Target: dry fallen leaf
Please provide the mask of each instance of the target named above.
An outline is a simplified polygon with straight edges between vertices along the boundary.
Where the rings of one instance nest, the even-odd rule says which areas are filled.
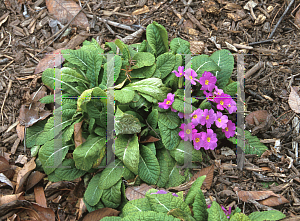
[[[27,191],[33,187],[43,179],[43,178],[47,175],[38,171],[33,171],[28,178],[26,186],[26,191]]]
[[[81,10],[81,7],[76,3],[72,0],[46,0],[46,5],[49,12],[55,16],[57,20],[64,24],[71,21],[76,14]],[[80,12],[76,17],[71,23],[71,25],[79,26],[80,27],[84,29],[87,29],[87,27],[90,27],[88,20],[86,16],[83,12]]]
[[[21,192],[24,184],[27,178],[30,174],[33,169],[35,169],[36,166],[35,161],[35,157],[30,160],[30,161],[26,163],[22,169],[18,172],[17,176],[16,193],[17,193]]]
[[[149,9],[147,5],[144,5],[144,7],[136,10],[133,12],[132,13],[133,17],[135,15],[143,14],[149,12]]]
[[[18,134],[18,138],[22,141],[24,140],[25,128],[25,126],[24,126],[19,123],[16,128],[17,134]]]
[[[295,23],[300,29],[300,8],[295,15]]]
[[[74,124],[74,136],[75,148],[76,148],[83,143],[82,130],[81,126],[83,122],[82,120],[81,122],[77,123]]]
[[[268,206],[277,206],[285,203],[289,203],[289,202],[286,198],[279,194],[276,194],[272,191],[238,191],[238,196],[242,201],[247,202],[250,200],[254,200],[257,201],[262,204]]]
[[[155,142],[161,140],[152,136],[147,136],[145,139],[145,140],[138,142],[141,143],[150,143]]]
[[[212,165],[208,167],[202,169],[194,175],[191,179],[191,181],[195,181],[198,177],[200,177],[204,175],[206,175],[206,177],[202,185],[202,187],[209,190],[211,186],[213,180],[214,170],[214,165]]]
[[[34,75],[35,75],[44,71],[49,68],[52,68],[60,66],[64,61],[65,59],[60,54],[61,54],[61,50],[67,49],[65,48],[61,48],[59,49],[58,49],[49,54],[45,54],[47,55],[41,60],[39,62],[35,70]],[[60,56],[62,58],[58,60],[61,62],[57,63],[56,56],[57,54],[60,55]],[[31,77],[30,75],[28,78]]]
[[[0,173],[0,182],[4,183],[8,185],[13,189],[14,187],[11,181],[2,173]]]
[[[119,216],[117,215],[121,212],[111,208],[101,208],[103,209],[99,209],[87,214],[83,219],[83,221],[96,221],[100,220],[105,217],[112,216]]]
[[[47,204],[45,195],[44,190],[42,186],[37,186],[34,188],[34,192],[36,203],[40,205],[40,206],[47,207]]]
[[[300,98],[298,94],[297,95],[298,89],[295,87],[291,87],[291,93],[290,93],[288,102],[291,109],[296,113],[300,113]]]
[[[144,198],[147,191],[151,189],[153,189],[154,188],[144,183],[139,186],[131,186],[127,188],[126,189],[125,194],[128,200],[130,201],[135,199]]]
[[[254,125],[255,127],[255,121],[254,116],[257,119],[258,123],[262,123],[265,122],[269,114],[268,111],[264,110],[259,110],[252,112],[248,115],[246,116],[245,120],[248,125],[253,127]]]
[[[18,198],[23,194],[21,193],[17,194],[2,196],[0,198],[0,206],[4,205],[5,204],[9,203],[13,201],[18,200]]]

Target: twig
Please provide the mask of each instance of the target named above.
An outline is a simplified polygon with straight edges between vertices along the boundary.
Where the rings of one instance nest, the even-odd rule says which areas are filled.
[[[294,2],[294,0],[291,0],[291,1],[282,15],[279,19],[277,23],[273,29],[271,33],[268,38],[268,39],[272,38],[277,28],[281,22],[283,18],[286,14]]]
[[[5,102],[7,98],[12,85],[12,80],[9,80],[9,83],[5,94],[3,102],[1,108],[1,115],[2,127],[4,125],[3,116],[3,110]]]
[[[263,205],[254,200],[248,200],[248,202],[252,203],[259,208],[265,210],[269,211],[270,210],[275,210],[273,208]]]
[[[111,33],[114,37],[116,34],[107,23],[108,22],[103,22],[106,27]]]
[[[188,12],[186,13],[190,20],[198,26],[200,30],[206,34],[207,36],[208,34],[208,32],[206,28],[202,25],[200,23],[193,15]]]
[[[111,25],[118,28],[124,29],[129,31],[133,31],[134,33],[135,29],[134,29],[129,26],[121,24],[116,22],[110,21],[106,19],[103,19],[99,17],[97,17],[98,21],[103,22],[103,23],[107,22],[107,24]],[[93,15],[89,14],[87,14],[85,15],[89,18],[93,18]]]
[[[78,11],[68,23],[67,25],[66,25],[58,32],[50,38],[45,41],[46,42],[48,41],[54,37],[55,37],[47,47],[46,47],[37,54],[34,57],[34,58],[29,59],[22,64],[20,65],[22,66],[26,64],[29,60],[33,60],[35,58],[47,49],[53,42],[57,40],[60,36],[68,27],[73,21],[76,17],[85,7],[89,1],[90,0],[87,0],[87,1],[83,7]]]
[[[259,62],[248,71],[247,71],[245,75],[245,79],[248,78],[260,69],[265,66],[265,63],[261,61],[259,61]]]
[[[259,44],[273,42],[271,43],[275,43],[277,41],[274,39],[266,39],[268,40],[264,40],[257,42],[253,42],[248,44],[249,46]]]
[[[192,2],[192,0],[189,0],[187,4],[184,0],[183,2],[185,5],[185,7],[182,13],[181,12],[181,16],[184,16],[187,11],[189,7]]]

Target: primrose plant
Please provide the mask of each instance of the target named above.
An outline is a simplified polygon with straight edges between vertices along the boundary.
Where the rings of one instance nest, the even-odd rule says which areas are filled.
[[[212,73],[205,71],[199,79],[197,79],[197,73],[193,69],[189,68],[184,72],[184,66],[179,66],[178,71],[174,70],[175,76],[180,78],[179,83],[184,78],[192,83],[192,85],[196,85],[196,82],[201,85],[200,91],[201,89],[206,96],[206,99],[212,104],[212,108],[210,110],[206,109],[203,110],[199,108],[194,111],[189,117],[191,118],[191,122],[187,124],[181,123],[179,135],[183,141],[193,141],[194,148],[198,150],[202,147],[206,150],[210,149],[213,150],[217,147],[217,135],[212,128],[212,125],[215,124],[216,128],[220,128],[227,138],[234,137],[236,126],[232,121],[228,119],[228,116],[220,112],[226,110],[228,114],[232,114],[237,110],[236,103],[231,96],[227,94],[216,86],[217,78]],[[159,107],[165,109],[170,109],[174,112],[178,111],[172,107],[174,100],[175,94],[168,93],[167,98],[162,102],[158,103]],[[184,113],[180,112],[178,114],[179,118],[184,118]],[[213,110],[217,108],[217,111]]]

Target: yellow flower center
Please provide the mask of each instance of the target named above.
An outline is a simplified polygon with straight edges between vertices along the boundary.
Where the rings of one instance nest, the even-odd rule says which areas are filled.
[[[194,115],[193,118],[196,119],[197,117],[197,115]]]
[[[225,131],[228,131],[228,127],[227,128],[226,126]]]
[[[190,77],[191,81],[193,78],[191,75]]]
[[[180,77],[182,74],[183,73],[179,73]]]
[[[191,132],[191,130],[187,129],[186,132],[186,134],[190,134]]]
[[[231,106],[229,103],[228,107],[232,107]]]
[[[223,105],[225,103],[222,101],[220,101],[220,104]]]
[[[170,104],[170,103],[169,99],[166,103],[166,104]]]
[[[205,85],[208,85],[209,83],[209,81],[207,80],[205,80]]]
[[[199,142],[200,140],[201,139],[197,138],[196,137],[195,142]]]
[[[210,142],[211,138],[209,137],[207,137],[207,142]]]
[[[221,118],[218,118],[218,122],[222,123],[221,122]]]
[[[206,118],[207,121],[209,119],[209,115],[207,115]]]

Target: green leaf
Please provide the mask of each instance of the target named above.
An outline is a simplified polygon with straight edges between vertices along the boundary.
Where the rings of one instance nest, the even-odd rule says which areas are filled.
[[[115,43],[113,42],[105,42],[105,46],[108,46],[110,49],[111,47],[111,49],[115,55],[117,52],[117,47]]]
[[[133,68],[131,69],[137,69],[141,68],[145,66],[152,66],[154,64],[155,60],[155,59],[154,55],[148,52],[139,52],[135,54],[132,59],[133,60],[135,61],[135,65],[131,67]]]
[[[130,214],[130,215],[123,218],[122,221],[138,221],[136,220],[143,221],[163,221],[180,221],[180,219],[174,217],[163,213],[159,213],[152,211],[140,211],[142,212],[138,212]],[[105,220],[108,221],[110,220]]]
[[[230,219],[230,221],[251,221],[249,218],[249,217],[242,213],[235,213]]]
[[[185,202],[188,204],[192,204],[194,201],[195,197],[198,193],[198,190],[201,188],[202,184],[204,181],[206,177],[206,175],[203,175],[205,176],[198,177],[194,183],[192,185],[185,199]]]
[[[102,173],[98,173],[91,179],[86,190],[84,194],[84,198],[89,205],[91,206],[95,206],[99,201],[103,193],[103,189],[100,189],[98,183],[99,185],[99,181],[101,174]]]
[[[217,85],[219,89],[223,89],[227,84],[229,79],[231,76],[234,66],[234,60],[233,56],[229,50],[223,49],[221,50],[215,51],[210,57],[220,68],[222,70],[213,70],[215,71],[215,75],[217,78]]]
[[[156,109],[152,109],[152,112],[148,115],[147,119],[147,123],[154,129],[157,127],[158,119],[158,110]]]
[[[166,194],[146,194],[146,198],[147,198],[153,211],[157,212],[166,213],[167,213],[174,209],[179,208],[184,212],[189,215],[191,215],[191,212],[187,204],[184,202],[178,197],[172,195],[172,193],[168,193]]]
[[[149,202],[147,198],[140,198],[138,199],[132,200],[127,203],[124,207],[122,211],[122,212],[125,217],[137,212],[147,211],[151,211],[151,208]]]
[[[169,175],[170,173],[169,168],[169,164],[171,164],[172,163],[170,158],[171,158],[168,152],[165,148],[162,149],[157,151],[157,158],[159,163],[160,169],[160,175],[157,184],[157,186],[162,188],[165,187],[169,179]]]
[[[93,138],[89,138],[83,143],[75,149],[73,153],[73,157],[75,161],[76,167],[79,169],[87,171],[92,168],[93,164],[95,163],[99,156],[100,156],[104,157],[106,150],[106,137],[99,137],[101,136]]]
[[[227,221],[228,219],[221,207],[216,201],[213,201],[211,206],[208,210],[208,221]]]
[[[228,94],[233,97],[234,96],[236,95],[237,91],[237,82],[233,82],[231,83],[224,88],[224,93],[227,94]]]
[[[94,131],[96,134],[102,137],[106,137],[106,129],[105,129],[101,127],[96,127]]]
[[[86,173],[86,171],[80,170],[75,167],[75,163],[73,159],[66,159],[62,162],[62,166],[56,169],[55,172],[55,176],[56,176],[62,180],[71,181],[76,179],[82,176]]]
[[[122,54],[123,54],[122,56],[126,61],[126,59],[129,60],[131,59],[130,53],[127,45],[120,40],[118,38],[116,41],[115,39],[115,44],[119,47]]]
[[[195,197],[193,205],[193,209],[194,217],[196,220],[197,221],[206,221],[208,218],[207,205],[205,199],[205,198],[201,189],[198,189],[198,192]]]
[[[67,61],[73,64],[78,66],[83,70],[87,70],[88,66],[87,55],[88,55],[86,51],[82,48],[77,50],[66,49],[61,51],[61,52],[63,56],[66,60]]]
[[[165,188],[174,187],[181,185],[185,180],[185,177],[181,175],[177,164],[175,164],[171,170],[170,170],[168,183],[167,183]]]
[[[139,147],[138,138],[136,134],[132,135],[134,136],[126,135],[119,135],[115,141],[115,153],[117,157],[121,160],[127,168],[135,174],[137,175],[138,173],[139,159]]]
[[[75,88],[72,84],[68,83],[62,79],[56,79],[55,76],[55,70],[49,68],[45,70],[42,75],[42,80],[44,84],[52,89],[54,89],[54,82],[56,81],[61,82],[62,86],[63,89],[63,87],[67,88],[74,93],[80,96],[81,92]]]
[[[256,136],[251,135],[251,134],[249,131],[245,130],[244,129],[246,145],[245,146],[245,154],[255,154],[259,156],[260,157],[268,148],[262,143],[260,141]],[[243,142],[239,140],[238,140],[234,137],[232,137],[227,140],[231,141],[233,144],[237,144],[237,142]],[[238,130],[239,135],[242,131],[238,129]],[[239,145],[241,145],[240,143]]]
[[[215,71],[219,71],[221,70],[219,66],[207,55],[202,54],[195,57],[194,56],[191,62],[192,62],[193,71],[194,69],[198,75],[197,78],[198,79],[203,75],[201,74],[205,72],[203,71],[209,71],[207,72]],[[190,62],[188,65],[185,66],[189,66]]]
[[[105,206],[106,207],[113,208],[117,208],[121,203],[121,188],[122,180],[120,179],[117,183],[108,189],[105,189],[103,192],[102,197],[101,195],[101,200]]]
[[[158,125],[160,132],[162,140],[163,143],[166,148],[166,149],[171,150],[175,149],[179,144],[181,139],[179,135],[179,133],[181,130],[180,128],[170,129],[159,121],[158,120]]]
[[[115,160],[115,161],[110,163],[102,172],[101,175],[99,182],[99,188],[104,189],[108,189],[117,183],[121,178],[124,171],[124,166],[122,162],[120,160],[116,159]]]
[[[91,79],[87,80],[83,75],[79,73],[75,70],[68,67],[64,67],[62,68],[61,69],[61,80],[65,82],[75,82],[79,83],[80,82],[84,84],[88,85],[90,84],[89,80]]]
[[[107,63],[104,64],[104,70],[103,77],[101,83],[101,84],[106,86],[107,84],[107,82],[111,82],[111,78],[113,78],[112,81],[115,82],[116,82],[119,77],[120,71],[121,71],[122,63],[122,58],[118,55],[114,55],[114,57],[110,59]],[[114,70],[113,71],[114,75],[110,76],[108,76],[108,69]],[[111,86],[113,86],[112,84]]]
[[[177,113],[172,112],[169,112],[165,113],[158,113],[158,121],[161,125],[162,124],[170,129],[174,129],[178,128],[178,125],[180,125],[180,118],[179,118]]]
[[[175,55],[172,53],[164,53],[157,57],[156,61],[157,69],[160,71],[161,75],[161,79],[163,79],[173,70],[175,63]]]
[[[153,23],[147,26],[146,31],[146,38],[149,45],[152,51],[158,56],[168,51],[169,48],[168,43],[168,35],[166,29],[161,25],[154,21]]]
[[[51,173],[61,164],[65,157],[68,152],[69,148],[71,148],[75,146],[73,144],[69,145],[63,144],[62,142],[62,146],[59,146],[55,145],[54,140],[52,140],[47,142],[40,148],[39,153],[39,158],[44,170],[47,175]]]
[[[83,200],[86,206],[88,211],[91,212],[102,208],[106,208],[105,207],[100,200],[95,206],[93,206],[89,205],[86,201],[84,197]]]
[[[132,101],[135,95],[135,91],[130,88],[126,87],[120,90],[114,90],[114,93],[115,99],[121,103],[128,103]]]
[[[98,85],[98,78],[100,71],[102,63],[103,57],[102,53],[104,52],[103,49],[95,48],[92,46],[90,46],[89,49],[91,49],[87,55],[87,61],[88,65],[87,67],[86,76],[89,80],[91,83],[91,87],[99,86]]]
[[[26,129],[26,147],[29,148],[33,147],[36,143],[38,141],[37,138],[43,131],[45,125],[47,121],[47,119],[40,121]]]
[[[184,113],[185,102],[179,99],[175,98],[173,104],[172,102],[172,107],[176,110],[180,112]],[[196,109],[193,105],[192,108],[191,113],[197,109],[197,107]]]
[[[73,138],[74,131],[74,127],[76,123],[78,123],[83,119],[81,118],[79,119],[78,119],[65,130],[64,130],[62,138],[63,138],[63,142],[65,142],[65,143]]]
[[[153,66],[145,66],[141,68],[137,69],[133,69],[130,73],[131,79],[140,78],[151,78],[153,75],[156,69],[156,64],[151,65]]]
[[[190,221],[195,221],[195,219],[190,215],[184,212],[180,209],[178,208],[174,208],[176,209],[172,209],[169,213],[168,211],[168,215],[171,215],[177,218],[180,218],[181,220]]]
[[[202,101],[199,107],[201,110],[208,109],[209,111],[212,107],[211,108],[211,103],[206,99]]]
[[[177,148],[173,150],[170,150],[170,153],[173,158],[181,165],[184,164],[184,160],[185,154],[190,159],[193,161],[202,162],[202,155],[200,151],[195,149],[191,142],[189,142],[181,140]]]
[[[132,115],[124,113],[118,108],[116,113],[115,120],[115,131],[117,136],[120,134],[133,134],[138,133],[141,131],[141,127],[140,123],[138,119]]]
[[[180,54],[178,53],[184,54],[188,54],[192,53],[190,51],[190,43],[187,41],[180,38],[174,38],[170,43],[170,49],[176,54]]]
[[[158,162],[156,157],[153,153],[149,148],[145,146],[141,146],[140,149],[140,156],[138,169],[138,173],[141,179],[149,184],[151,184],[155,185],[157,182],[159,177],[160,171],[159,163]]]
[[[48,95],[40,99],[39,102],[46,104],[54,103],[54,94],[50,94],[52,95]]]
[[[275,210],[268,210],[270,211],[254,212],[249,215],[249,219],[252,221],[262,221],[266,220],[267,221],[271,220],[273,221],[282,219],[286,217],[282,212]]]

